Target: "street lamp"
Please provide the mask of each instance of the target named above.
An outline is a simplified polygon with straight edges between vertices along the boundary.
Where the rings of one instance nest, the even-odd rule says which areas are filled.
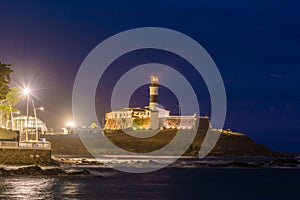
[[[25,140],[27,143],[28,139],[28,130],[29,114],[29,109],[28,111],[29,107],[29,100],[30,90],[29,88],[25,88],[23,89],[23,93],[26,97],[27,95],[27,101],[26,116],[26,131]]]
[[[15,114],[19,115],[20,113],[20,111],[12,112],[12,108],[10,105],[11,117],[11,129],[14,130],[15,130],[14,127],[15,127],[14,124],[14,118],[13,114]],[[18,131],[18,127],[17,125],[17,129]]]
[[[33,108],[34,112],[35,122],[35,127],[36,137],[36,141],[38,141],[38,132],[37,121],[37,117],[36,110],[42,110],[43,112],[44,108],[45,107],[35,107],[33,99],[32,100]]]

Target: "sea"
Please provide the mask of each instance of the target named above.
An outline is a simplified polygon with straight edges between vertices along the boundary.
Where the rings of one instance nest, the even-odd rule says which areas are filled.
[[[242,167],[196,167],[200,165],[180,165],[178,164],[152,172],[132,174],[134,173],[121,172],[111,168],[95,166],[76,166],[76,169],[84,169],[90,171],[92,175],[72,176],[30,176],[24,175],[5,177],[0,177],[0,199],[22,199],[26,200],[43,199],[148,199],[222,199],[263,200],[270,199],[274,200],[291,199],[300,199],[299,187],[300,175],[300,169],[293,167],[256,167],[252,168]],[[181,161],[186,163],[187,161]]]

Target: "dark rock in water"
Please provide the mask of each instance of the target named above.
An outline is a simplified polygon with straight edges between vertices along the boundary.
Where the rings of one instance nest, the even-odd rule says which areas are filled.
[[[212,167],[241,167],[248,168],[259,167],[264,166],[264,163],[255,163],[239,162],[235,161],[233,162],[224,163],[218,164],[210,164],[207,166]]]
[[[297,159],[289,158],[275,158],[277,159],[272,159],[274,160],[270,161],[270,165],[273,166],[284,166],[295,167],[295,166],[300,164],[300,163]]]
[[[67,172],[68,175],[91,175],[91,173],[87,170],[79,170],[77,171]]]
[[[69,172],[63,170],[63,169],[55,167],[55,168],[42,169],[40,166],[31,166],[27,167],[24,167],[16,169],[6,169],[0,168],[0,176],[21,176],[19,175],[26,176],[69,176],[86,175],[90,175],[90,172],[87,170],[80,170]]]
[[[0,169],[0,176],[3,176],[1,177],[5,176],[9,176],[9,175],[5,169],[1,168]]]
[[[55,176],[64,175],[65,174],[62,169],[58,168],[51,168],[53,169],[49,169],[43,170],[43,175],[50,175],[48,176],[55,175]]]
[[[56,168],[42,169],[41,167],[37,166],[31,166],[29,167],[24,167],[12,170],[6,170],[6,174],[7,173],[11,175],[19,175],[36,176],[40,176],[44,175],[51,176],[64,175],[65,173],[60,168]]]
[[[176,161],[176,162],[173,163],[168,166],[169,167],[181,168],[185,166],[184,163]]]
[[[37,166],[33,166],[31,167],[27,167],[19,168],[16,170],[12,170],[11,174],[12,173],[16,175],[42,175],[43,171],[43,169],[41,167]]]

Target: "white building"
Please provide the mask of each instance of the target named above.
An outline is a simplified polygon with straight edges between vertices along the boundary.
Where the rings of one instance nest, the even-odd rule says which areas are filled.
[[[47,132],[47,128],[45,124],[41,119],[33,117],[34,116],[28,116],[28,130],[29,134],[33,131],[35,135],[36,128],[36,126],[39,132],[39,133],[43,134]],[[14,119],[13,120],[13,123],[8,123],[9,126],[13,125],[12,126],[7,128],[14,130],[22,132],[21,133],[25,132],[25,130],[27,127],[27,116],[23,115],[12,118]]]
[[[149,105],[144,108],[125,108],[106,113],[105,117],[106,121],[104,129],[109,130],[120,130],[129,129],[133,130],[144,129],[157,129],[162,128],[185,129],[193,129],[196,125],[197,118],[196,114],[191,116],[170,116],[170,111],[164,109],[159,107],[158,100],[159,95],[158,91],[159,91],[158,76],[151,76],[151,82],[149,88]]]
[[[140,129],[149,129],[150,127],[150,111],[146,109],[138,108],[122,108],[124,109],[116,110],[108,113],[107,112],[105,117],[106,119],[105,129],[111,130],[130,129],[135,129],[133,130]]]

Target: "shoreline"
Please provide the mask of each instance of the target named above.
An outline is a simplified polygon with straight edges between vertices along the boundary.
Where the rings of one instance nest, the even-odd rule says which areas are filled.
[[[145,160],[132,160],[128,159],[122,160],[114,159],[106,160],[82,158],[68,158],[54,158],[53,160],[55,164],[47,166],[29,165],[0,165],[0,177],[17,176],[55,176],[59,177],[86,176],[97,176],[102,177],[99,172],[99,170],[103,172],[107,171],[119,172],[111,167],[132,167],[138,169],[143,167],[150,168],[155,168],[165,164],[163,159],[159,160],[155,159]],[[165,167],[161,170],[168,169],[185,169],[189,168],[198,169],[250,169],[285,169],[300,170],[300,160],[296,158],[291,159],[287,158],[254,157],[259,160],[238,160],[237,158],[225,159],[221,157],[210,157],[205,160],[196,159],[193,157],[185,157],[179,159]]]

